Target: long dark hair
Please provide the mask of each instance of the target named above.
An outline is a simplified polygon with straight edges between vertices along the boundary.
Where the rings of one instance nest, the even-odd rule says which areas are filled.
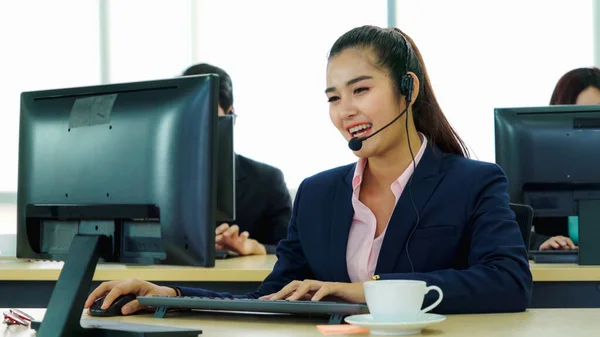
[[[340,37],[333,45],[329,54],[329,60],[345,50],[352,48],[363,48],[372,51],[375,58],[376,66],[389,71],[398,98],[401,97],[400,88],[401,78],[409,71],[415,73],[420,81],[419,94],[413,105],[413,117],[416,129],[427,137],[431,144],[439,147],[442,151],[459,155],[465,157],[469,157],[469,152],[462,140],[446,119],[436,98],[421,55],[413,40],[397,28],[382,28],[374,26],[363,26],[352,29]]]
[[[589,68],[579,68],[569,71],[560,78],[556,85],[550,100],[550,105],[560,105],[575,104],[580,93],[590,86],[600,89],[600,69],[594,67]]]

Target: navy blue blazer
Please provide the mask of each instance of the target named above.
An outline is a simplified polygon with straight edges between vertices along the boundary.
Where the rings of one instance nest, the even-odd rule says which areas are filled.
[[[400,197],[389,222],[382,245],[375,272],[382,279],[405,279],[424,280],[429,285],[437,285],[444,291],[444,299],[434,312],[443,313],[487,313],[524,311],[530,303],[532,289],[532,278],[526,254],[526,248],[513,212],[509,209],[509,198],[507,192],[507,179],[502,170],[495,164],[481,162],[442,152],[436,147],[428,146],[415,172],[411,188],[413,200],[419,212],[418,218],[407,186]],[[350,282],[346,262],[347,241],[354,212],[351,201],[353,176],[355,163],[323,172],[304,180],[298,188],[286,239],[281,241],[277,248],[278,260],[273,270],[255,293],[235,297],[257,297],[276,292],[293,280],[314,279],[333,282]],[[183,295],[200,296],[233,296],[225,293],[215,293],[200,289],[182,288]],[[438,297],[434,291],[425,296],[424,306],[431,304]],[[418,226],[408,241],[414,225]]]

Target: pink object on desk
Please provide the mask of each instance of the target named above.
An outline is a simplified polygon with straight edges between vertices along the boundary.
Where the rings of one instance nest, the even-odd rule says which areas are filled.
[[[369,333],[369,329],[359,327],[354,325],[346,324],[340,324],[338,325],[317,325],[317,329],[324,334],[340,334],[361,333]]]

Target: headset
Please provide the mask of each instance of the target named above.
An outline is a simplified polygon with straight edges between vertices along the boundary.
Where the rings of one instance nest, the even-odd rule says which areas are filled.
[[[406,108],[407,110],[412,98],[414,87],[414,78],[408,73],[409,69],[409,62],[412,57],[416,57],[416,55],[407,39],[398,28],[393,29],[398,32],[403,39],[406,47],[407,53],[405,68],[406,73],[403,76],[399,84],[400,93],[406,97]],[[410,177],[408,183],[408,190],[411,201],[417,217],[416,222],[411,231],[408,237],[405,245],[405,249],[412,273],[414,273],[414,266],[411,259],[409,251],[409,246],[410,240],[420,223],[420,215],[412,195],[412,184],[413,178],[416,172],[416,163],[414,153],[413,153],[408,132],[408,116],[406,116],[405,123],[406,135],[413,165],[413,172]],[[413,118],[415,113],[413,110]]]

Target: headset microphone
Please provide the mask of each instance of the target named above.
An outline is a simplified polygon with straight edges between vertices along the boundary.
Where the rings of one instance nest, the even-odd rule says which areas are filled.
[[[363,139],[361,138],[359,138],[353,137],[348,143],[349,148],[353,151],[359,151],[362,147],[362,143]]]
[[[390,122],[386,125],[381,128],[374,133],[368,136],[364,137],[356,138],[358,137],[353,137],[348,143],[349,148],[353,151],[359,151],[362,147],[362,142],[374,136],[381,131],[388,127],[396,121],[407,112],[408,108],[408,104],[407,106],[403,111],[402,113],[401,113]]]

